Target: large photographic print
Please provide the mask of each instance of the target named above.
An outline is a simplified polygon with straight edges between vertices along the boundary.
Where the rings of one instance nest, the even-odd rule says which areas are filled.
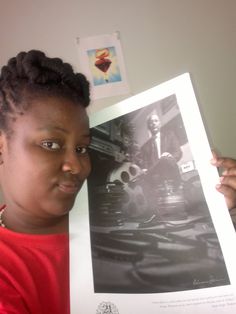
[[[92,128],[91,155],[93,170],[88,180],[88,190],[91,244],[94,287],[95,293],[156,293],[188,290],[220,286],[230,284],[220,246],[202,188],[199,176],[191,150],[177,101],[176,96],[173,94],[152,104],[113,119]]]
[[[210,164],[212,154],[189,75],[186,73],[90,115],[91,137],[90,153],[92,166],[92,172],[77,198],[69,219],[70,237],[70,293],[72,314],[83,313],[141,314],[218,313],[236,313],[236,255],[232,254],[236,239],[235,231],[227,209],[223,195],[216,191],[215,187],[219,180],[218,170]]]

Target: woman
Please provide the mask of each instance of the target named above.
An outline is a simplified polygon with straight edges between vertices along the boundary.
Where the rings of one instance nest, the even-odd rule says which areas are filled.
[[[8,65],[3,67],[0,78],[0,181],[5,203],[0,215],[0,249],[1,253],[0,270],[0,313],[25,313],[40,314],[45,313],[62,314],[69,313],[69,263],[68,214],[84,181],[90,173],[90,162],[88,154],[88,147],[90,140],[88,118],[85,109],[89,103],[89,85],[83,74],[75,74],[69,64],[64,63],[59,59],[47,58],[43,52],[31,50],[27,53],[21,52],[16,57],[9,60]]]
[[[77,194],[90,171],[90,163],[87,149],[90,141],[88,119],[85,109],[89,103],[89,89],[88,82],[82,74],[75,74],[69,64],[65,64],[59,59],[49,58],[39,51],[20,52],[17,57],[9,60],[8,65],[2,68],[0,79],[0,182],[6,204],[0,213],[0,313],[43,314],[41,313],[65,314],[70,312],[69,303],[69,250],[68,227],[68,214],[73,205]]]

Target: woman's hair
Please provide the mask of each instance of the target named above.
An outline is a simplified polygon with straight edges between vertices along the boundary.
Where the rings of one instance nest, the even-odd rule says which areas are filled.
[[[68,98],[74,102],[86,107],[88,106],[90,101],[89,90],[89,83],[83,74],[74,72],[71,65],[58,58],[48,58],[42,51],[32,50],[28,52],[21,52],[15,57],[10,59],[7,65],[2,67],[0,77],[0,129],[8,129],[9,125],[8,124],[10,115],[20,114],[22,111],[26,110],[34,99],[44,96],[51,96]]]

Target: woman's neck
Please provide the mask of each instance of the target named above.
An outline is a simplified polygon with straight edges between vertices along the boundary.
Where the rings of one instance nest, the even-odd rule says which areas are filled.
[[[6,207],[2,216],[2,221],[6,228],[12,231],[21,233],[36,234],[51,234],[64,233],[68,233],[69,227],[69,213],[59,217],[54,217],[50,219],[30,219],[22,214],[18,215],[14,212]]]

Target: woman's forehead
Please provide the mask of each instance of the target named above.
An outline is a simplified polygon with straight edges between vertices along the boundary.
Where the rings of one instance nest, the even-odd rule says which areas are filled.
[[[87,132],[89,125],[88,117],[85,109],[82,105],[73,102],[67,99],[61,98],[51,97],[46,98],[40,98],[32,101],[28,107],[23,113],[24,114],[16,118],[16,123],[15,127],[25,128],[27,129],[31,128],[38,129],[55,129],[74,130],[79,131],[83,130]],[[14,122],[12,126],[14,130]]]
[[[53,120],[61,119],[63,117],[70,117],[70,118],[76,115],[75,119],[79,116],[87,116],[85,108],[80,104],[72,101],[68,99],[60,97],[49,97],[45,98],[40,98],[33,101],[31,103],[28,109],[25,114],[29,113],[29,115],[38,115],[41,117],[48,117],[52,119]]]

